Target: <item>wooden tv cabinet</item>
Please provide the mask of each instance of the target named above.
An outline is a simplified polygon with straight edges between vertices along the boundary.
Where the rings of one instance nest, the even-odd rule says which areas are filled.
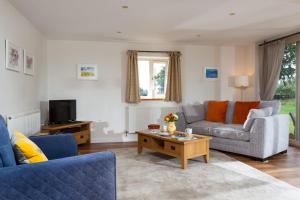
[[[74,122],[63,124],[55,124],[45,125],[41,127],[42,130],[40,131],[44,134],[45,133],[48,135],[55,134],[72,133],[74,136],[78,144],[90,143],[91,133],[90,127],[91,123],[91,121],[76,121],[78,122]]]

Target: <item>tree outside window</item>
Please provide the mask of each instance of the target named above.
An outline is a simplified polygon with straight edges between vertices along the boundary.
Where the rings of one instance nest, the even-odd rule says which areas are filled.
[[[138,60],[139,73],[140,95],[142,100],[145,99],[163,99],[165,98],[166,86],[167,79],[168,57],[163,57],[159,58],[155,57],[139,57]]]

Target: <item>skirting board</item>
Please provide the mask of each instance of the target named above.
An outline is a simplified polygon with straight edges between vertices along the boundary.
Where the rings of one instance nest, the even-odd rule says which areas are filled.
[[[125,134],[118,134],[104,135],[103,137],[91,138],[91,143],[102,143],[119,142],[132,142],[137,141],[137,135],[133,133],[134,134],[127,134],[123,133]]]

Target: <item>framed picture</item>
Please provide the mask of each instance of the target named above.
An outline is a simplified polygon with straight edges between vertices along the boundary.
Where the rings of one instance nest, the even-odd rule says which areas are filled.
[[[98,80],[97,64],[78,64],[77,71],[77,73],[78,79],[83,80]]]
[[[215,80],[219,79],[220,74],[219,73],[219,69],[216,67],[204,67],[204,73],[203,71],[204,77],[204,79],[209,80]]]
[[[22,52],[21,48],[20,48],[10,41],[8,40],[6,40],[6,44],[5,49],[6,47],[5,58],[5,65],[6,69],[7,69],[19,72],[21,70],[22,56]]]
[[[24,73],[30,75],[34,75],[34,56],[26,51],[26,50],[23,51],[24,61],[23,63],[24,67],[23,65],[24,71]]]

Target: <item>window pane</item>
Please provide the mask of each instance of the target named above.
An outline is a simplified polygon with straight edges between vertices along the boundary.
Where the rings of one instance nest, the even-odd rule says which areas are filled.
[[[281,101],[281,113],[284,114],[290,114],[291,112],[291,116],[296,117],[296,62],[296,43],[292,43],[287,45],[285,49],[281,67],[280,75],[278,83],[278,86],[275,94],[274,99],[277,99]],[[292,117],[290,117],[290,123],[289,130],[291,139],[295,139],[295,125],[293,122]]]
[[[138,63],[139,76],[140,94],[141,97],[151,97],[150,86],[150,62],[148,61],[139,60]]]
[[[154,93],[155,97],[162,98],[165,96],[166,75],[167,63],[165,62],[156,62],[154,63],[153,64],[153,70],[154,88]]]

